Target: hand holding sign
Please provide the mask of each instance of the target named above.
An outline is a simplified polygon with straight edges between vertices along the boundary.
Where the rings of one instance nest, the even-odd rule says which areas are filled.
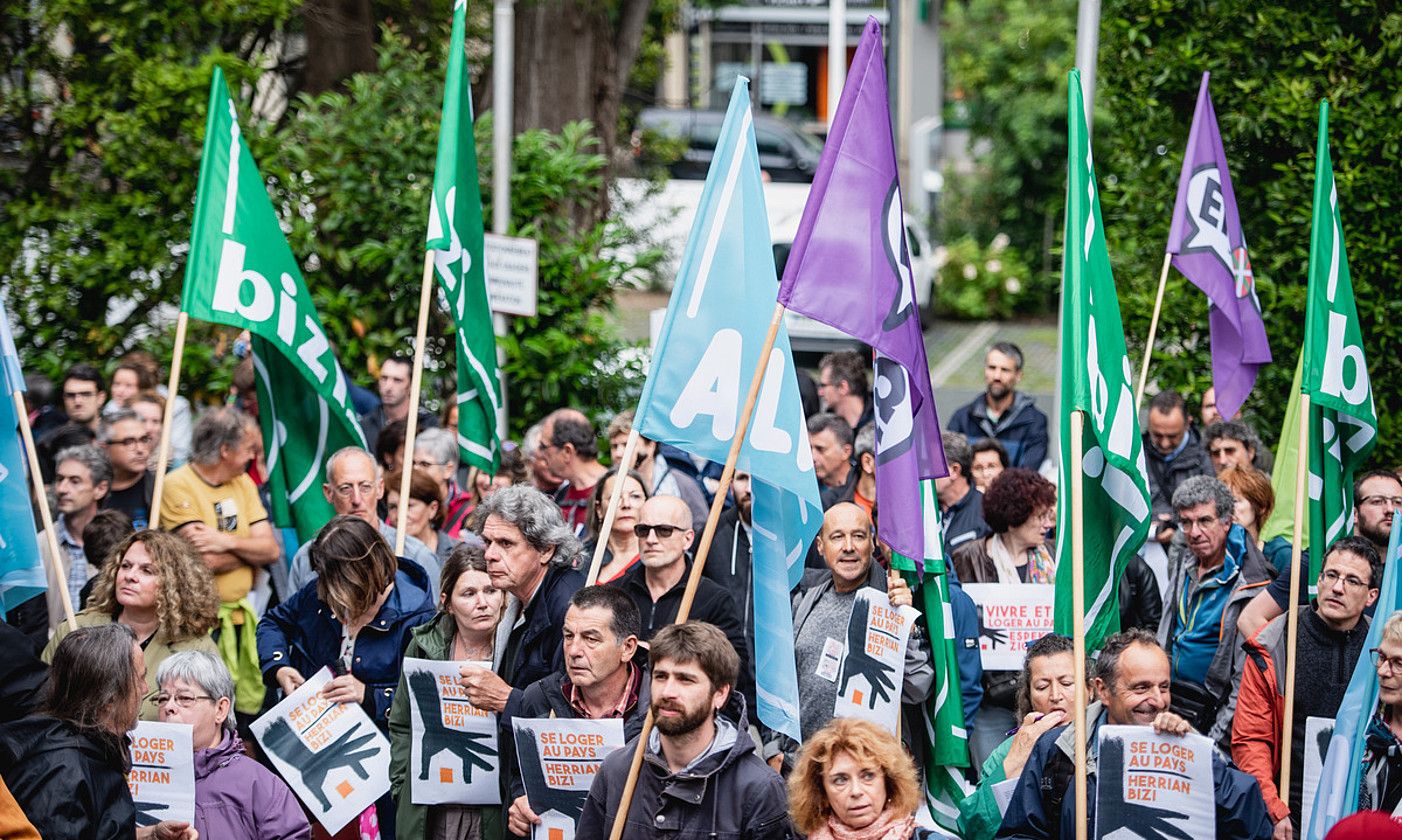
[[[893,607],[913,607],[913,596],[909,586],[899,573],[893,570],[888,573],[887,586],[887,591],[889,602]]]
[[[1104,840],[1192,840],[1216,835],[1216,805],[1213,781],[1213,745],[1208,738],[1195,734],[1166,734],[1182,729],[1183,719],[1175,715],[1159,715],[1152,727],[1103,725],[1099,729],[1099,755],[1095,837]]]

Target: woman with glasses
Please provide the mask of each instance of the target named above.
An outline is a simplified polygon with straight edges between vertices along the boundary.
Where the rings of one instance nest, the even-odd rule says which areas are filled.
[[[132,630],[144,651],[150,695],[156,693],[156,672],[161,662],[178,651],[202,651],[216,655],[218,651],[209,634],[218,621],[219,602],[210,572],[186,540],[166,532],[144,530],[127,537],[115,549],[96,579],[87,607],[74,617],[78,628],[119,622]],[[59,644],[73,628],[66,622],[59,627],[41,657],[50,663]],[[159,720],[159,709],[149,697],[143,703],[139,714],[142,720]]]
[[[1370,655],[1378,677],[1378,708],[1367,728],[1359,797],[1359,810],[1379,810],[1391,814],[1402,804],[1402,611],[1397,611],[1386,619],[1378,647],[1371,650]]]
[[[168,658],[155,670],[159,691],[155,699],[163,722],[188,724],[192,728],[195,776],[195,815],[193,825],[201,838],[220,838],[224,840],[304,840],[311,837],[309,822],[291,791],[279,777],[247,755],[237,732],[232,709],[234,687],[232,677],[219,656],[199,651],[184,651]]]
[[[451,552],[463,541],[449,535],[444,529],[444,498],[442,484],[420,469],[414,469],[410,481],[410,497],[406,514],[406,533],[423,543],[435,556],[441,569]],[[397,522],[403,474],[395,470],[386,479],[386,502],[388,510],[386,521],[391,527],[399,527]]]
[[[597,583],[604,584],[617,580],[640,560],[640,541],[634,530],[642,504],[650,497],[641,475],[630,470],[624,480],[624,485],[601,562]],[[617,467],[607,470],[595,486],[586,523],[585,553],[591,560],[601,537],[600,533],[607,508],[612,497]]]

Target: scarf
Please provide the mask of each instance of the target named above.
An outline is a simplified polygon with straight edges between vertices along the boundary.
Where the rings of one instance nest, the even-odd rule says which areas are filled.
[[[876,821],[863,829],[853,829],[840,822],[835,816],[829,816],[827,822],[809,835],[809,840],[908,840],[913,835],[915,827],[915,817],[913,813],[901,817],[888,807]]]

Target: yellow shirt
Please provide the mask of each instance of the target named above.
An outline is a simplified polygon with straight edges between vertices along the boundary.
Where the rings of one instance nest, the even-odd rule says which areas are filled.
[[[247,474],[241,474],[218,487],[207,482],[187,464],[168,473],[165,479],[160,515],[160,528],[173,532],[186,523],[201,522],[220,531],[242,538],[249,537],[253,526],[268,519],[268,515],[258,495],[256,486]],[[216,575],[215,582],[221,603],[234,603],[247,596],[253,585],[253,567],[248,564]]]

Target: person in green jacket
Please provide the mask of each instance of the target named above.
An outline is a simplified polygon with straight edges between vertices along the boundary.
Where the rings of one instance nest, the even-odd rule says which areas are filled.
[[[496,665],[495,642],[496,630],[505,605],[504,591],[492,588],[482,546],[458,544],[448,556],[442,567],[439,614],[435,619],[414,629],[404,658],[457,661],[492,661]],[[402,840],[501,840],[504,836],[504,820],[499,806],[419,805],[412,803],[413,775],[410,771],[412,744],[411,713],[405,679],[402,675],[389,714],[391,753],[390,775],[393,795],[399,804],[396,813],[396,836]]]
[[[1002,822],[1002,812],[998,806],[993,788],[996,784],[1019,778],[1033,748],[1044,733],[1065,722],[1074,701],[1074,676],[1073,641],[1065,636],[1049,634],[1028,647],[1016,693],[1017,714],[1022,720],[1021,726],[988,755],[980,770],[980,781],[976,789],[960,803],[958,824],[963,840],[993,840]]]

